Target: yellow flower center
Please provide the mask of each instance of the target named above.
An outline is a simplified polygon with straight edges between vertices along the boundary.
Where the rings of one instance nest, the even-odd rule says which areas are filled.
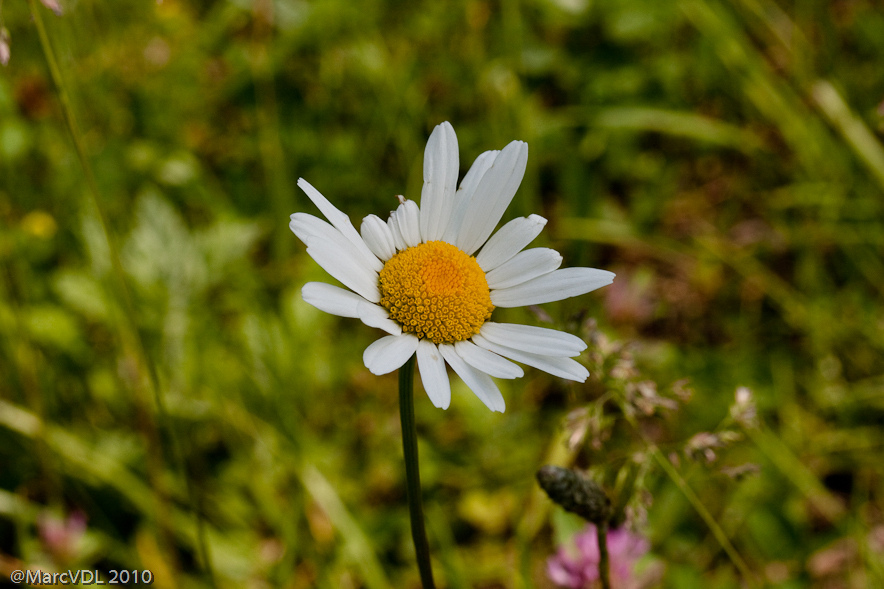
[[[400,252],[387,261],[379,276],[380,304],[388,310],[391,318],[399,323],[404,331],[437,343],[451,343],[467,339],[475,335],[494,309],[484,272],[473,257],[469,256],[455,246],[442,241],[431,241]]]

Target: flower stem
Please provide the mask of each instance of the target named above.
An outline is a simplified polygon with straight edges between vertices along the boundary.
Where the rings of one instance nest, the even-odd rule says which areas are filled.
[[[424,521],[421,493],[416,429],[414,413],[413,388],[415,356],[412,356],[399,370],[399,389],[400,411],[407,489],[407,498],[411,523],[412,536],[423,589],[435,589],[433,580],[429,549]]]
[[[608,526],[607,522],[602,522],[596,526],[600,558],[599,561],[599,575],[601,582],[602,589],[611,589],[609,568],[610,569],[609,555],[607,543],[607,532]]]

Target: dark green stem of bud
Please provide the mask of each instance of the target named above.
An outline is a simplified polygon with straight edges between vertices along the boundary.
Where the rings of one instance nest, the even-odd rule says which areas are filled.
[[[608,527],[607,523],[601,523],[596,526],[597,538],[599,549],[600,558],[599,563],[599,573],[602,589],[611,589],[610,576],[610,569],[609,554],[607,542],[607,535]]]
[[[575,470],[550,465],[546,465],[537,471],[536,477],[540,485],[551,499],[565,509],[582,517],[588,521],[598,526],[607,524],[611,516],[611,502],[602,488],[596,483],[590,480]]]

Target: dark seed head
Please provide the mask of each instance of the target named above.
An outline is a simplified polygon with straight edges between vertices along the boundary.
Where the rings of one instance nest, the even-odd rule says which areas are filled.
[[[596,483],[574,470],[550,465],[546,465],[537,471],[536,477],[540,485],[551,499],[566,510],[579,515],[590,522],[599,525],[607,523],[611,515],[610,501],[602,488]]]

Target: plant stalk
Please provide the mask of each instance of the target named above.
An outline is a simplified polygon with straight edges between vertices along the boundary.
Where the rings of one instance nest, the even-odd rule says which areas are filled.
[[[160,420],[172,441],[173,456],[183,474],[187,489],[188,497],[196,519],[198,549],[211,586],[216,587],[204,522],[200,513],[197,492],[185,465],[183,457],[166,411],[155,366],[151,361],[134,320],[136,313],[116,244],[102,207],[98,185],[84,145],[74,109],[36,0],[29,0],[29,5],[52,81],[56,89],[64,118],[82,168],[94,209],[107,244],[113,274],[116,280],[117,294],[122,300],[125,310],[120,318],[122,347],[133,356],[137,367],[136,387],[141,394],[145,388],[152,392]],[[146,433],[149,443],[153,448],[148,465],[148,476],[155,489],[160,476],[162,451],[159,437],[151,422]],[[169,502],[161,491],[155,494],[157,502],[157,520],[165,541],[171,545],[171,527]],[[167,555],[172,559],[177,558],[170,549]],[[143,402],[144,396],[139,394],[139,400]]]
[[[412,536],[423,589],[435,589],[432,572],[428,542],[425,528],[421,493],[416,428],[414,412],[413,391],[415,356],[412,356],[399,370],[399,397],[403,447],[406,475],[407,498],[410,516]]]
[[[610,576],[610,563],[607,542],[607,534],[608,526],[607,522],[601,522],[596,527],[600,559],[599,560],[599,573],[602,589],[611,589]]]
[[[727,535],[697,495],[668,459],[662,453],[656,445],[645,436],[639,428],[635,418],[627,416],[629,422],[643,440],[652,456],[667,475],[682,493],[708,527],[724,551],[743,577],[746,584],[753,589],[759,587],[758,582],[745,561],[730,541]]]

